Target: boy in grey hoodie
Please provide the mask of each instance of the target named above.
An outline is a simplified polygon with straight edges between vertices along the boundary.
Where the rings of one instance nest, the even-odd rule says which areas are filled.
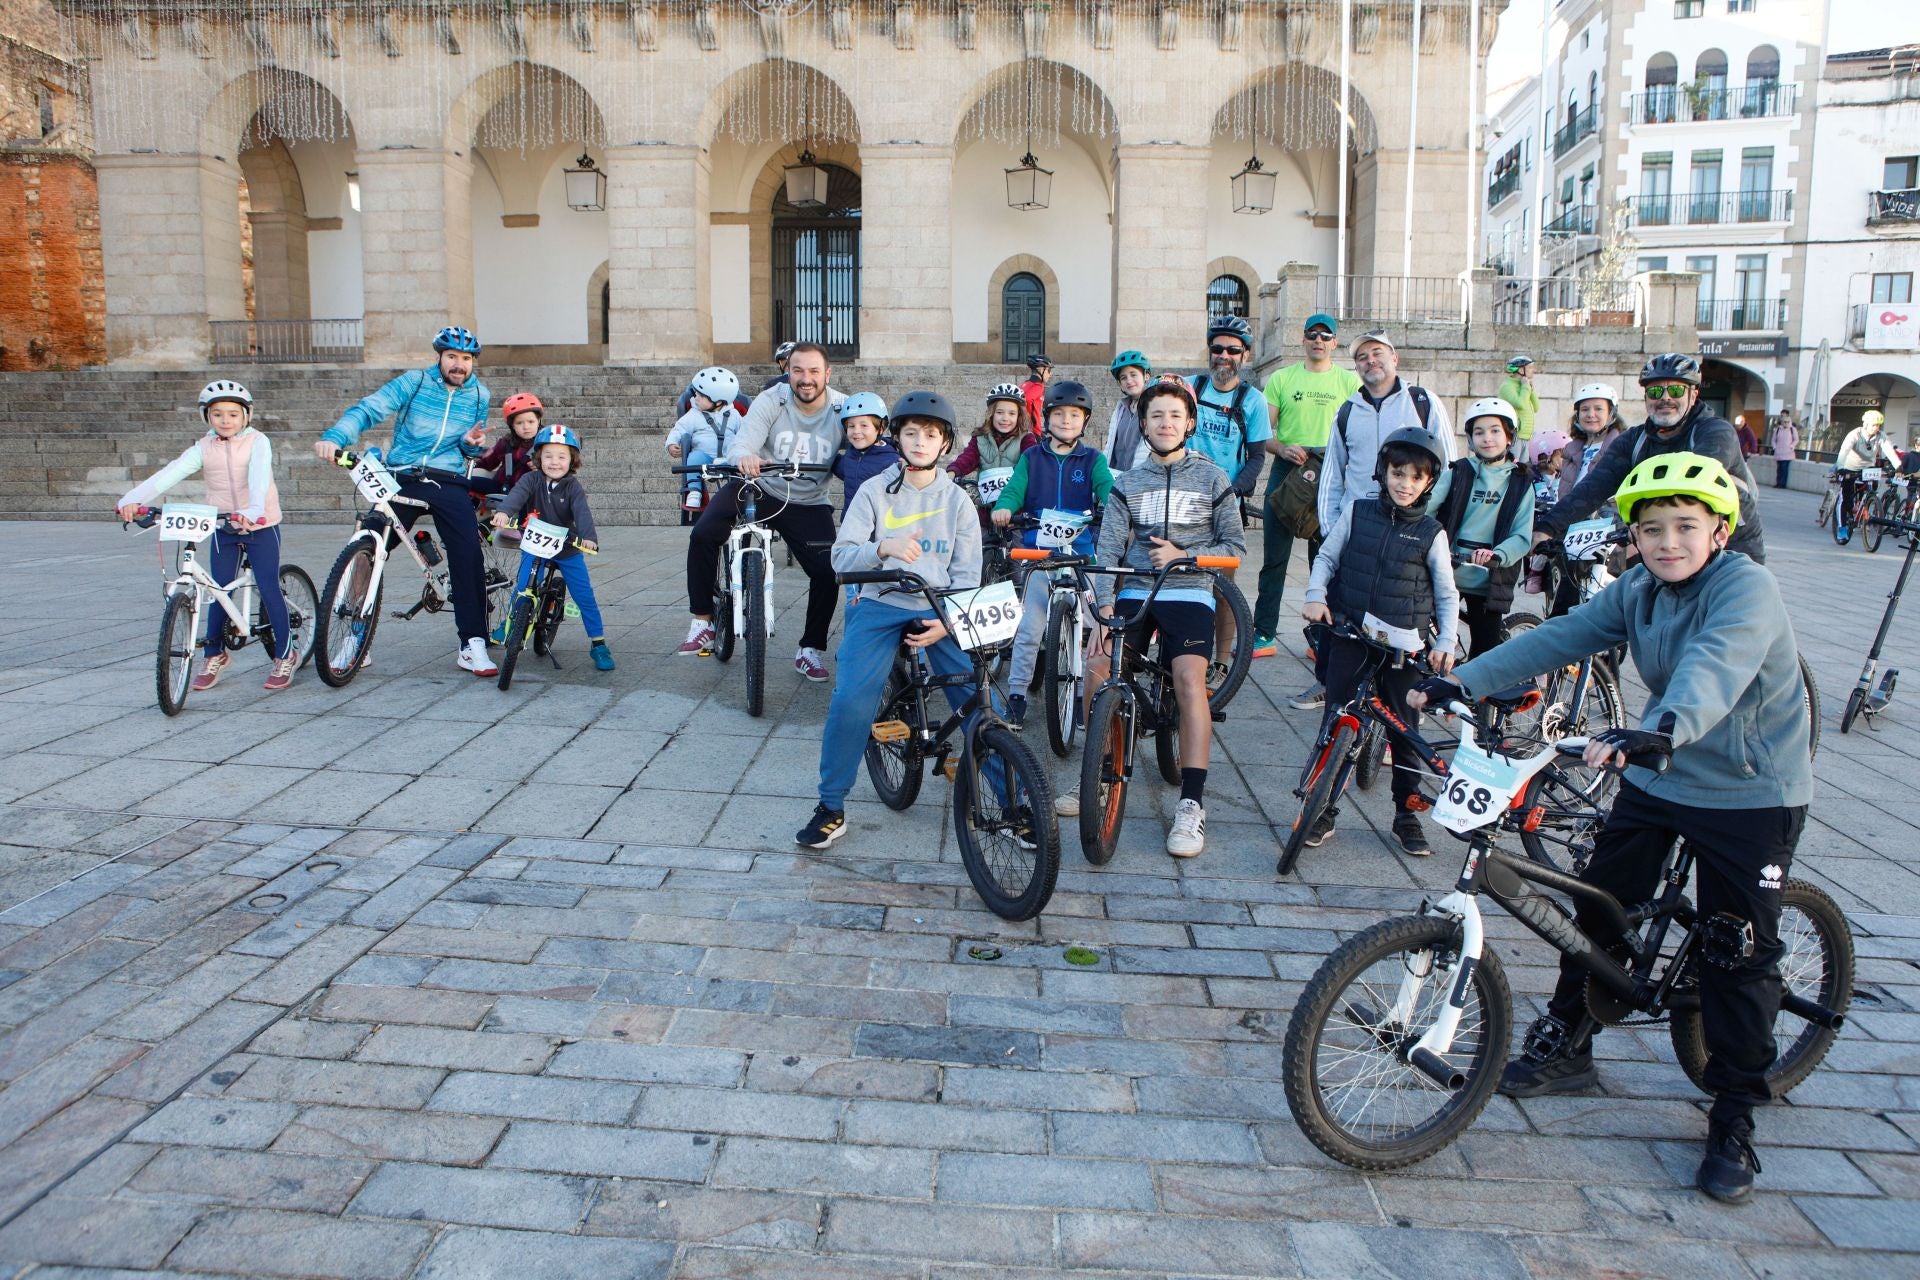
[[[1630,766],[1582,878],[1628,904],[1652,898],[1673,842],[1684,838],[1697,856],[1695,885],[1700,918],[1724,917],[1742,947],[1713,948],[1698,969],[1707,1052],[1706,1083],[1715,1096],[1698,1187],[1716,1199],[1738,1204],[1749,1198],[1759,1163],[1751,1145],[1754,1107],[1772,1100],[1768,1074],[1777,1057],[1773,1030],[1780,1004],[1781,894],[1812,794],[1809,727],[1794,638],[1777,584],[1765,567],[1726,547],[1739,517],[1739,490],[1723,465],[1709,456],[1680,452],[1649,457],[1630,472],[1614,500],[1630,525],[1642,562],[1593,600],[1460,666],[1452,681],[1423,681],[1412,700],[1467,700],[1626,642],[1651,696],[1637,729],[1610,729],[1594,736],[1585,756],[1591,766]],[[1597,1083],[1590,1042],[1598,1026],[1586,1006],[1587,971],[1564,957],[1555,994],[1500,1082],[1500,1092],[1519,1097],[1588,1091]],[[1583,930],[1604,939],[1604,924],[1583,902],[1576,909]],[[1671,753],[1664,774],[1641,765]]]
[[[1156,629],[1160,636],[1160,661],[1171,670],[1179,709],[1180,798],[1165,845],[1171,857],[1190,858],[1204,851],[1204,787],[1210,760],[1212,725],[1205,678],[1214,647],[1214,577],[1195,570],[1170,574],[1149,607],[1151,580],[1166,564],[1188,557],[1244,555],[1245,541],[1232,482],[1223,469],[1188,447],[1198,421],[1192,390],[1181,381],[1159,381],[1140,392],[1136,405],[1148,454],[1146,462],[1114,478],[1094,555],[1097,565],[1134,569],[1139,577],[1094,576],[1095,607],[1104,615],[1132,614],[1124,643],[1138,651]],[[1089,660],[1085,681],[1089,692],[1098,689],[1110,668],[1109,658],[1102,654]],[[1076,790],[1058,798],[1055,811],[1065,816],[1079,813],[1080,798]]]
[[[861,486],[849,505],[830,555],[835,574],[897,568],[911,571],[937,590],[979,586],[982,560],[981,529],[972,500],[937,463],[952,445],[955,431],[952,407],[936,393],[912,392],[897,401],[892,421],[902,461]],[[837,661],[838,673],[821,742],[819,801],[809,821],[794,837],[803,848],[826,848],[845,833],[845,796],[854,784],[894,656],[902,643],[925,650],[936,675],[970,673],[973,665],[920,595],[865,583],[847,609]],[[950,686],[945,691],[956,711],[971,697],[972,687]]]

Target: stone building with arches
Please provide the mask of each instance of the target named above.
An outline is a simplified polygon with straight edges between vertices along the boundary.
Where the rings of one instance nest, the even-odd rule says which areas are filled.
[[[1071,0],[547,0],[511,6],[455,0],[313,0],[183,7],[158,0],[63,0],[66,33],[90,71],[110,359],[123,364],[205,364],[224,325],[296,332],[300,358],[389,364],[418,357],[441,323],[466,323],[525,363],[688,364],[764,360],[781,339],[822,339],[839,357],[884,364],[998,363],[1039,345],[1063,360],[1103,360],[1116,344],[1192,362],[1207,310],[1257,311],[1260,287],[1290,261],[1321,263],[1328,274],[1452,277],[1475,263],[1472,82],[1505,0],[1366,0]],[[1050,184],[1042,208],[1012,208],[1008,176],[1028,155]],[[1274,180],[1260,217],[1235,212],[1250,157]]]

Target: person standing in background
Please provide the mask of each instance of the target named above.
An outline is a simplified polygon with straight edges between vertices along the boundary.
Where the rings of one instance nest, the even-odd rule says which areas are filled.
[[[1523,443],[1531,439],[1539,406],[1539,399],[1533,382],[1534,362],[1529,356],[1517,355],[1508,362],[1506,377],[1496,394],[1513,407],[1519,424],[1517,441]]]
[[[1773,458],[1776,462],[1776,489],[1786,489],[1792,461],[1800,440],[1800,432],[1793,420],[1791,410],[1786,410],[1780,414],[1771,434],[1771,446]]]

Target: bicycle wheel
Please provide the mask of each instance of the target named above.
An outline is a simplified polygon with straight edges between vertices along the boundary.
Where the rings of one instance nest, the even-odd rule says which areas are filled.
[[[532,646],[537,655],[544,656],[549,653],[564,616],[565,600],[564,580],[557,571],[550,569],[546,584],[540,595],[540,608],[537,623],[533,629]]]
[[[1216,680],[1209,676],[1208,708],[1215,713],[1223,711],[1237,693],[1244,682],[1251,664],[1254,635],[1251,613],[1243,593],[1231,579],[1222,576],[1216,579],[1215,604],[1217,609],[1223,601],[1233,617],[1234,636],[1231,653],[1227,656],[1215,655],[1215,662],[1223,662],[1227,670]]]
[[[1584,779],[1570,774],[1563,766],[1553,765],[1533,777],[1523,794],[1520,808],[1530,816],[1519,835],[1527,855],[1537,862],[1576,875],[1583,871],[1605,821],[1610,806],[1589,796],[1583,788]]]
[[[1164,697],[1159,713],[1159,723],[1154,734],[1156,761],[1161,777],[1168,785],[1178,787],[1182,783],[1179,743],[1179,714],[1176,700],[1170,695]]]
[[[1351,724],[1340,724],[1317,758],[1302,788],[1304,795],[1301,807],[1284,841],[1276,871],[1281,877],[1292,873],[1310,832],[1337,797],[1337,789],[1349,757],[1354,751],[1357,735]]]
[[[1543,698],[1538,710],[1509,720],[1509,729],[1516,735],[1552,740],[1565,736],[1581,736],[1627,726],[1627,712],[1615,672],[1607,659],[1597,656],[1589,662],[1586,692],[1576,706],[1573,697],[1579,681],[1579,665],[1555,669],[1542,678]],[[1572,781],[1589,803],[1601,804],[1617,786],[1618,774],[1605,770],[1596,770],[1573,758],[1556,766],[1564,777]]]
[[[923,746],[920,736],[922,726],[918,698],[897,662],[883,690],[877,724],[903,722],[911,735],[900,741],[884,741],[870,735],[863,752],[869,780],[883,803],[892,810],[905,810],[915,802],[923,781]]]
[[[1821,715],[1821,702],[1817,678],[1804,655],[1798,655],[1803,691],[1803,701],[1809,715],[1810,735],[1810,757],[1817,757],[1822,732]]]
[[[764,710],[766,666],[766,628],[764,582],[765,565],[762,552],[757,549],[747,549],[740,556],[741,581],[740,586],[743,614],[746,678],[746,710],[750,716],[759,717]]]
[[[1386,920],[1353,937],[1328,957],[1309,982],[1290,1018],[1282,1063],[1286,1093],[1294,1120],[1315,1146],[1338,1161],[1366,1171],[1381,1171],[1409,1166],[1445,1148],[1470,1126],[1489,1100],[1507,1059],[1511,1019],[1511,992],[1496,950],[1489,946],[1473,969],[1452,1048],[1442,1059],[1461,1082],[1452,1088],[1437,1082],[1406,1061],[1407,1052],[1447,1006],[1459,962],[1460,928],[1448,919],[1420,916]]]
[[[1826,893],[1805,882],[1789,879],[1783,887],[1779,935],[1784,948],[1779,965],[1783,990],[1844,1014],[1849,1007],[1855,973],[1854,941],[1841,909]],[[1767,1076],[1776,1100],[1803,1081],[1825,1057],[1838,1033],[1783,1010],[1777,1014],[1773,1030],[1777,1057]],[[1692,1009],[1674,1009],[1669,1034],[1677,1059],[1691,1081],[1706,1092],[1705,1071],[1708,1055],[1702,1014],[1697,1004]],[[1697,954],[1688,964],[1698,966]]]
[[[283,565],[280,572],[279,580],[288,615],[288,633],[289,651],[299,656],[298,669],[306,665],[314,651],[318,617],[320,612],[317,593],[310,577],[297,566]]]
[[[1079,825],[1083,856],[1091,865],[1104,866],[1113,858],[1123,821],[1134,741],[1133,702],[1120,688],[1110,688],[1098,694],[1089,717],[1082,757]]]
[[[1844,735],[1848,734],[1865,705],[1868,691],[1864,688],[1857,686],[1850,691],[1840,724],[1840,732]]]
[[[1054,596],[1050,605],[1044,643],[1040,655],[1040,669],[1049,746],[1055,755],[1063,759],[1070,756],[1076,741],[1080,685],[1074,669],[1079,659],[1075,626],[1076,603],[1061,596]]]
[[[194,625],[195,619],[195,593],[188,588],[170,592],[164,603],[156,654],[156,687],[160,709],[169,717],[179,715],[191,690],[192,669],[195,651]]]
[[[1054,889],[1061,862],[1051,783],[1031,749],[1005,725],[987,724],[969,737],[957,777],[958,783],[953,801],[954,826],[963,864],[980,898],[995,914],[1012,921],[1030,920],[1044,909]]]
[[[1377,722],[1370,722],[1362,738],[1359,757],[1355,769],[1355,783],[1361,791],[1370,791],[1378,780],[1385,759],[1387,744],[1384,728]]]
[[[385,584],[368,599],[368,592],[374,573],[374,549],[365,539],[356,539],[343,548],[331,569],[322,596],[322,608],[316,620],[315,650],[319,657],[315,668],[322,681],[332,687],[344,687],[355,675],[369,654],[379,622],[379,607]]]
[[[1872,517],[1886,518],[1891,516],[1896,505],[1896,494],[1890,489],[1870,504],[1870,517],[1863,525],[1862,531],[1866,549],[1870,553],[1877,553],[1885,537],[1886,528],[1872,522]]]
[[[533,632],[539,598],[534,593],[540,584],[531,581],[528,589],[516,595],[511,605],[506,640],[500,661],[497,682],[498,688],[504,691],[509,689],[517,661]]]
[[[1829,485],[1824,494],[1816,515],[1816,527],[1821,527],[1827,525],[1837,504],[1837,487]]]

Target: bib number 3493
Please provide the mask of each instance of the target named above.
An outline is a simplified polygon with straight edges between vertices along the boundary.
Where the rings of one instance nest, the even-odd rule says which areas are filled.
[[[957,644],[964,649],[971,650],[1009,640],[1017,633],[1022,611],[1015,587],[1009,580],[948,597],[945,603],[949,630]]]

